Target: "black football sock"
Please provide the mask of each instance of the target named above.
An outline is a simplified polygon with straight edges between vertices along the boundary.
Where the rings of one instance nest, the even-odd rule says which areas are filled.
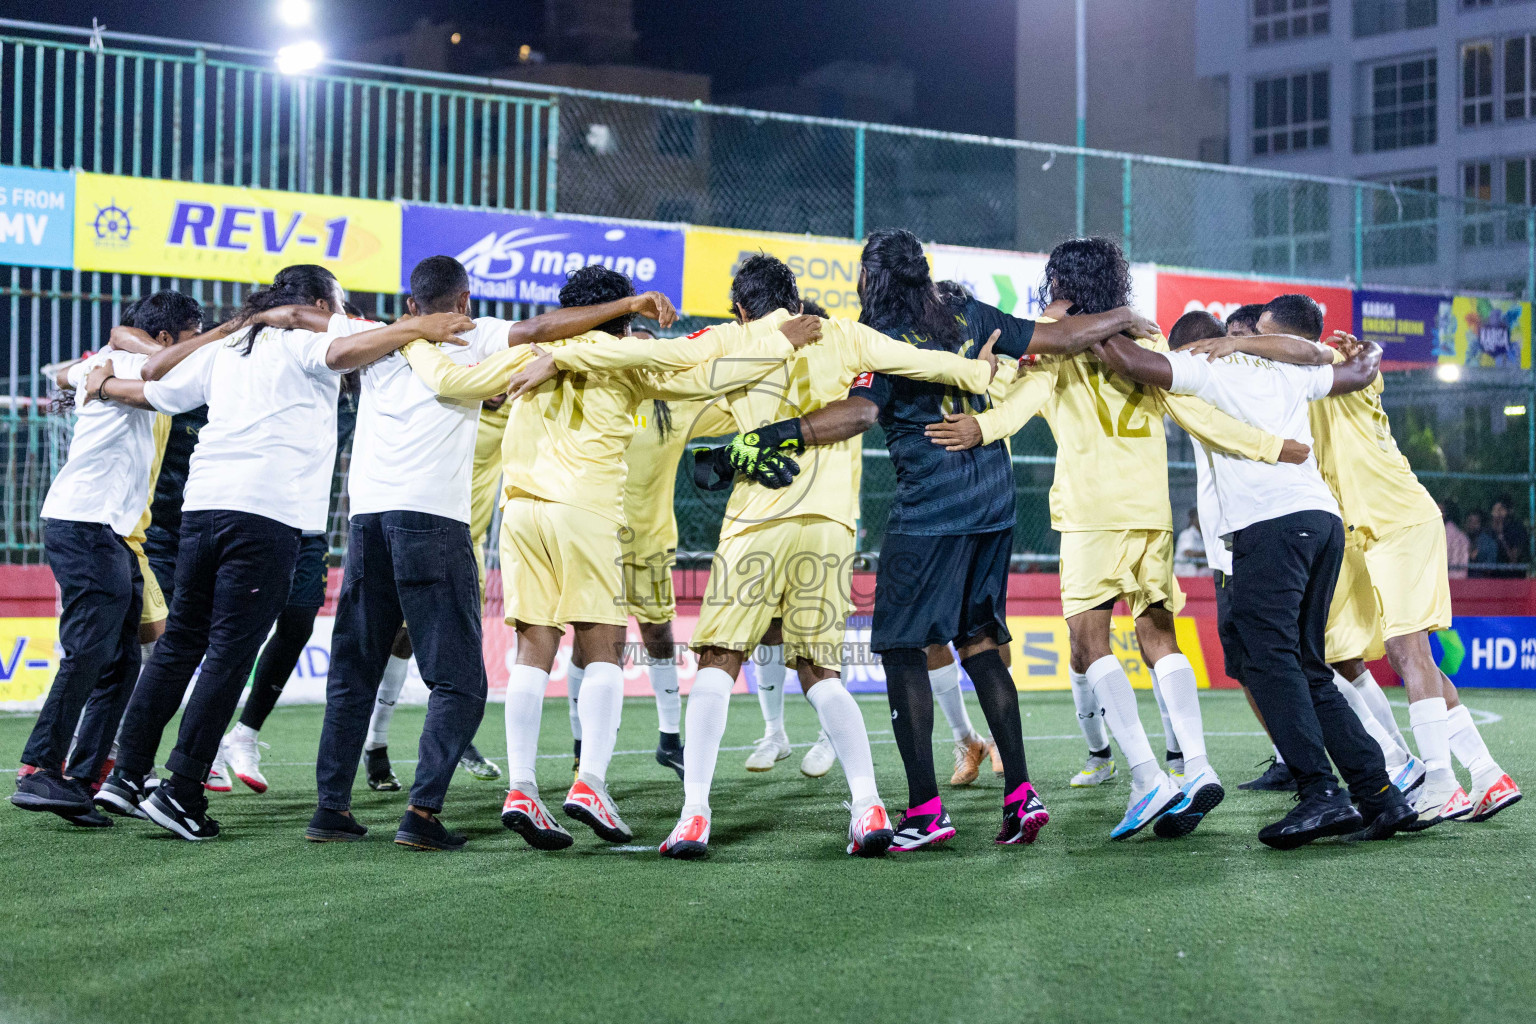
[[[239,723],[259,732],[279,698],[312,634],[318,608],[286,606],[278,616],[275,631],[262,650],[253,674],[251,690]]]
[[[933,759],[932,740],[934,703],[927,670],[926,655],[921,648],[880,652],[886,677],[888,702],[892,711],[892,727],[905,770],[909,791],[909,808],[918,807],[938,796]]]
[[[1024,749],[1018,694],[1008,670],[996,649],[984,651],[963,660],[962,667],[971,679],[978,699],[1004,766],[1005,792],[1011,794],[1016,788],[1029,780]]]

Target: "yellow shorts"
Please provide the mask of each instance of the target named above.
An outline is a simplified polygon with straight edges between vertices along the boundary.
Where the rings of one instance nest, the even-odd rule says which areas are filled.
[[[1330,663],[1359,659],[1374,661],[1384,656],[1382,622],[1366,558],[1359,543],[1349,543],[1346,547],[1328,618],[1325,637],[1325,658]]]
[[[1364,545],[1364,556],[1380,613],[1382,638],[1389,639],[1409,635],[1416,632],[1449,629],[1452,623],[1452,606],[1449,592],[1446,537],[1443,522],[1438,519],[1390,531]]]
[[[131,536],[124,541],[137,558],[143,580],[140,624],[145,625],[165,621],[168,617],[168,609],[161,588],[144,552],[141,541],[136,537]]]
[[[1174,615],[1182,609],[1185,599],[1173,573],[1173,533],[1168,530],[1127,530],[1060,533],[1060,583],[1064,618],[1069,618],[1123,597],[1129,602],[1132,617],[1140,617],[1151,606],[1161,603]]]
[[[635,537],[631,543],[622,543],[623,579],[626,612],[641,622],[657,624],[669,622],[676,618],[676,609],[672,571],[675,564],[675,550],[660,550],[654,542],[650,542],[645,538]]]
[[[501,490],[501,473],[500,446],[505,424],[504,416],[499,422],[494,416],[483,413],[479,423],[476,448],[472,465],[470,526],[473,551],[479,574],[482,605],[484,603],[486,580],[483,548]]]
[[[696,650],[711,646],[747,652],[756,646],[774,619],[782,620],[785,663],[806,660],[824,668],[841,669],[855,542],[853,531],[841,523],[818,516],[798,516],[772,520],[719,542],[691,645]]]
[[[511,497],[504,505],[500,541],[500,552],[506,622],[563,627],[571,623],[599,623],[623,625],[627,622],[620,569],[619,526],[607,518],[575,506],[526,497]]]

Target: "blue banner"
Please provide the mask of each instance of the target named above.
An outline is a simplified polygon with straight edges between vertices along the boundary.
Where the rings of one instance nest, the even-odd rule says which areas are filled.
[[[1443,329],[1453,335],[1455,326],[1451,296],[1444,296],[1357,290],[1354,294],[1354,333],[1363,340],[1374,341],[1382,346],[1384,361],[1430,364],[1436,363],[1441,344],[1440,334]]]
[[[1458,686],[1513,688],[1536,688],[1536,617],[1454,617],[1451,629],[1431,634],[1431,646],[1440,668]]]
[[[73,177],[69,172],[0,167],[0,263],[35,267],[68,268],[72,266],[74,187]]]
[[[450,209],[406,203],[403,207],[401,289],[409,292],[410,272],[423,257],[444,254],[456,257],[467,268],[474,298],[551,305],[558,303],[558,293],[572,271],[591,264],[601,264],[632,277],[637,291],[659,290],[681,306],[684,247],[682,230],[619,223],[546,217],[506,212]]]

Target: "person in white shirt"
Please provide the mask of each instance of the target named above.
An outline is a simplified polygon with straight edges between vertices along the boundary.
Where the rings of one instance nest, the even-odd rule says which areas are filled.
[[[1324,632],[1343,552],[1344,533],[1338,505],[1310,455],[1302,464],[1267,464],[1206,452],[1217,499],[1215,531],[1231,549],[1234,586],[1230,618],[1242,653],[1242,673],[1270,732],[1296,777],[1300,801],[1291,814],[1259,831],[1261,843],[1288,850],[1325,836],[1357,833],[1362,838],[1385,839],[1413,818],[1412,810],[1388,778],[1382,754],[1336,687],[1324,655]],[[1141,383],[1199,397],[1232,416],[1281,436],[1311,443],[1308,402],[1361,389],[1377,375],[1380,346],[1353,344],[1348,359],[1334,366],[1296,366],[1242,354],[1211,360],[1184,352],[1159,353],[1117,337],[1097,348],[1111,369]],[[1329,767],[1330,754],[1360,805],[1357,812]]]
[[[402,355],[392,352],[363,368],[358,422],[349,474],[350,528],[327,683],[327,704],[317,764],[318,807],[305,834],[314,842],[360,840],[367,831],[350,814],[351,794],[380,681],[402,621],[408,622],[415,658],[431,694],[408,808],[394,837],[397,844],[418,849],[451,850],[464,846],[463,836],[447,830],[437,818],[453,773],[482,720],[487,687],[482,652],[479,576],[470,536],[472,469],[481,402],[440,397],[415,373]],[[658,292],[603,305],[556,310],[517,324],[493,317],[475,319],[461,339],[467,344],[445,353],[459,364],[475,364],[510,345],[572,338],[622,313],[639,312],[670,324],[676,313]],[[412,271],[408,308],[412,314],[465,314],[470,304],[469,278],[462,264],[447,255],[424,258]]]
[[[1190,508],[1188,515],[1188,523],[1185,529],[1179,533],[1175,546],[1174,570],[1176,576],[1210,575],[1210,569],[1205,563],[1205,553],[1198,508]],[[1199,444],[1192,439],[1192,443]]]
[[[342,317],[333,316],[330,334],[252,326],[238,334],[218,330],[179,347],[163,380],[143,382],[115,378],[109,369],[99,368],[87,379],[87,394],[174,414],[207,403],[210,415],[191,460],[185,491],[175,593],[166,631],[134,691],[124,715],[116,767],[95,798],[98,806],[116,813],[146,817],[185,840],[216,837],[219,823],[208,818],[204,783],[260,647],[286,599],[301,532],[325,529],[335,448],[335,418],[340,375],[419,337],[448,339],[468,326],[467,318],[453,315],[417,319],[355,335]],[[338,315],[346,297],[333,275],[322,267],[302,264],[281,270],[270,288],[255,291],[246,302],[246,314],[290,304],[314,305]],[[147,797],[143,787],[162,734],[202,664],[167,765],[172,777]]]

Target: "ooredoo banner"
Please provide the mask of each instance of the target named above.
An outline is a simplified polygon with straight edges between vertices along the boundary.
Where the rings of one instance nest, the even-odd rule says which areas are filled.
[[[411,271],[422,258],[433,255],[453,255],[469,272],[472,296],[482,299],[557,305],[559,292],[571,271],[597,263],[631,276],[637,289],[660,291],[679,306],[683,297],[684,235],[681,229],[614,221],[548,217],[516,213],[445,208],[406,203],[402,209],[402,255],[398,274],[401,291],[409,292]]]
[[[1157,320],[1166,333],[1185,312],[1205,310],[1223,320],[1240,306],[1252,303],[1264,303],[1281,294],[1300,293],[1309,295],[1323,307],[1325,336],[1336,330],[1351,331],[1353,324],[1352,291],[1344,287],[1296,284],[1289,282],[1159,271],[1157,278]]]

